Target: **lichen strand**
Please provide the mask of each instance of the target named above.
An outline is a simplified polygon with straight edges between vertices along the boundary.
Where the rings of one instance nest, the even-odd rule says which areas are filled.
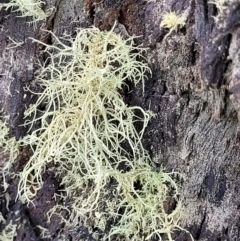
[[[46,51],[55,50],[54,54],[50,54],[51,64],[44,68],[38,77],[38,81],[44,90],[40,95],[36,104],[30,107],[26,112],[26,116],[35,116],[31,124],[41,119],[42,127],[23,139],[23,144],[30,144],[35,153],[25,169],[29,174],[35,171],[35,178],[38,184],[42,186],[41,174],[47,163],[53,161],[59,165],[65,166],[66,160],[70,159],[70,163],[77,161],[85,171],[93,172],[95,164],[115,169],[118,164],[125,161],[125,165],[132,165],[128,154],[123,146],[128,146],[131,150],[133,159],[138,160],[149,158],[140,141],[151,114],[138,107],[127,107],[117,90],[121,87],[127,77],[136,83],[143,80],[145,71],[149,70],[146,65],[136,60],[141,54],[132,52],[138,48],[133,47],[133,39],[123,40],[113,32],[102,32],[95,28],[79,31],[75,39],[70,40],[70,47],[57,40],[59,47],[48,46]],[[137,120],[143,124],[143,130],[138,133],[133,125]],[[37,108],[45,102],[46,108],[39,118]],[[133,113],[136,111],[141,112],[143,117],[141,120]],[[27,175],[23,174],[26,179],[23,183],[27,184]]]
[[[14,241],[14,239],[17,234],[16,229],[17,229],[17,225],[13,224],[11,220],[8,224],[7,224],[6,220],[3,217],[1,211],[0,214],[0,219],[1,229],[4,225],[4,229],[1,230],[0,235],[0,241]]]
[[[227,6],[231,3],[235,1],[233,0],[212,0],[210,1],[209,2],[209,3],[214,4],[218,10],[220,15],[222,14],[225,9],[227,9]]]
[[[25,17],[33,17],[33,22],[39,21],[40,20],[44,20],[47,18],[51,11],[50,9],[45,13],[42,9],[41,7],[43,6],[44,2],[39,0],[11,0],[7,3],[0,3],[0,8],[11,9],[12,12],[21,12],[22,16]]]
[[[43,66],[41,72],[37,77],[37,82],[43,89],[43,93],[37,93],[39,97],[36,103],[25,112],[26,117],[33,117],[33,120],[27,123],[32,127],[36,121],[41,121],[41,128],[34,130],[32,134],[22,139],[21,144],[30,146],[34,153],[20,175],[18,194],[21,200],[31,202],[43,184],[42,175],[50,161],[54,163],[54,173],[61,178],[64,189],[61,192],[62,198],[70,203],[67,207],[56,206],[48,212],[48,217],[62,209],[69,211],[69,218],[62,220],[70,227],[78,224],[80,219],[82,223],[98,228],[102,240],[141,240],[165,233],[171,241],[171,232],[176,228],[180,213],[181,204],[178,200],[178,189],[170,174],[158,172],[152,168],[149,156],[141,143],[142,136],[146,126],[152,114],[139,107],[130,107],[125,104],[118,91],[124,84],[124,80],[130,80],[136,84],[144,81],[145,75],[150,70],[145,63],[141,62],[143,49],[134,46],[134,38],[123,39],[112,31],[108,32],[103,32],[96,28],[87,28],[89,29],[78,30],[74,39],[69,36],[65,36],[63,41],[54,36],[56,45],[52,46],[44,44],[49,55],[48,65]],[[176,201],[176,208],[170,215],[165,211],[164,206],[170,194],[170,190],[174,194],[171,198]],[[114,224],[107,235],[103,234],[109,221]],[[136,121],[143,126],[139,132],[135,128]],[[44,105],[46,110],[42,111],[37,110]],[[141,184],[136,190],[135,183]]]
[[[186,14],[183,14],[181,15],[174,12],[166,12],[168,13],[164,13],[160,26],[160,27],[169,29],[169,33],[165,36],[165,38],[170,35],[173,31],[177,31],[178,27],[182,27],[185,26],[186,22]]]
[[[166,199],[170,197],[170,190],[172,191],[171,195],[173,195],[171,199],[178,199],[179,192],[178,187],[171,177],[175,175],[175,173],[156,172],[151,167],[146,165],[147,166],[137,167],[126,173],[119,173],[116,176],[118,184],[117,191],[118,189],[118,194],[121,198],[117,204],[117,212],[118,214],[122,212],[121,217],[116,225],[114,225],[107,236],[108,240],[150,240],[155,235],[161,240],[161,234],[167,234],[168,240],[172,240],[171,234],[173,230],[179,227],[178,223],[181,211],[181,203],[179,202],[173,212],[169,214],[166,211],[164,205],[166,205]]]
[[[8,185],[6,181],[6,176],[9,175],[13,176],[12,175],[14,174],[10,172],[10,169],[19,152],[18,150],[19,146],[19,145],[15,138],[9,136],[9,130],[5,122],[1,121],[0,122],[0,153],[3,157],[7,157],[8,161],[6,161],[1,169],[1,174],[3,178],[3,187],[6,192]]]

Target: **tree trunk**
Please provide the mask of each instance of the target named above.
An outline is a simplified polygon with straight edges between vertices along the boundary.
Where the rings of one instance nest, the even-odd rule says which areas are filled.
[[[240,92],[239,88],[240,44],[240,4],[238,0],[232,2],[221,12],[211,1],[201,0],[171,0],[167,1],[155,0],[151,1],[137,0],[46,0],[45,8],[56,7],[47,20],[32,24],[27,23],[32,18],[21,18],[17,12],[1,10],[0,60],[0,100],[4,115],[9,115],[10,133],[18,138],[26,134],[26,130],[21,126],[24,122],[23,116],[24,110],[37,98],[23,90],[28,85],[34,85],[34,73],[39,69],[38,60],[43,61],[46,57],[42,53],[40,44],[33,43],[30,37],[49,44],[54,43],[54,37],[44,30],[52,30],[57,37],[66,34],[74,35],[75,29],[89,27],[93,25],[103,30],[110,30],[117,20],[117,31],[124,35],[135,35],[140,37],[136,39],[136,44],[148,48],[146,57],[153,74],[145,81],[145,91],[140,86],[130,86],[131,90],[125,97],[130,105],[136,105],[152,111],[156,114],[147,128],[143,141],[153,160],[167,171],[178,171],[184,178],[182,185],[184,207],[180,226],[188,230],[195,240],[229,241],[240,240],[239,213],[240,204],[239,193],[240,182],[239,169],[240,158],[238,120],[240,116]],[[17,187],[17,180],[9,180],[10,186],[7,191],[0,196],[0,210],[6,219],[22,226],[18,229],[16,240],[95,240],[84,226],[74,231],[64,230],[57,217],[48,224],[44,215],[53,205],[53,195],[58,189],[59,182],[53,176],[45,176],[44,186],[39,194],[34,207],[23,204],[15,199]],[[164,13],[171,11],[186,15],[186,25],[178,28],[172,32],[160,26]],[[42,239],[39,235],[38,225],[48,228],[53,236],[49,239]],[[182,241],[191,240],[188,233],[176,231],[175,240]],[[21,169],[28,155],[22,152],[18,168]],[[10,48],[12,40],[24,43],[16,48]],[[7,195],[11,196],[9,210],[6,209]],[[2,157],[1,166],[6,159]]]

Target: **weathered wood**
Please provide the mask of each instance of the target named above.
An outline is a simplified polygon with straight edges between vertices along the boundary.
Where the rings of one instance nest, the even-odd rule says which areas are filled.
[[[214,20],[218,10],[213,4],[203,0],[172,0],[168,1],[120,0],[107,0],[103,1],[93,0],[71,1],[63,0],[59,1],[47,0],[47,7],[55,6],[55,10],[46,22],[39,22],[35,27],[26,23],[31,19],[17,17],[18,13],[2,10],[0,14],[0,79],[1,83],[0,98],[4,113],[10,115],[9,123],[12,134],[18,138],[26,132],[20,125],[24,123],[23,112],[33,100],[30,93],[25,94],[23,88],[28,84],[34,85],[34,73],[38,70],[37,61],[44,61],[46,57],[41,50],[41,46],[32,42],[29,37],[50,43],[55,40],[43,29],[52,30],[58,37],[65,33],[74,35],[74,29],[93,25],[107,31],[118,21],[118,30],[124,34],[141,36],[135,42],[149,48],[146,56],[153,75],[146,80],[144,95],[140,86],[131,86],[131,91],[126,96],[126,101],[133,105],[138,105],[151,110],[156,114],[149,125],[143,140],[145,146],[149,151],[154,161],[168,171],[177,171],[183,175],[184,213],[181,226],[189,230],[195,240],[209,240],[213,241],[240,240],[239,220],[240,216],[239,208],[240,204],[239,193],[240,179],[239,175],[240,155],[238,132],[238,119],[240,115],[239,62],[240,47],[239,32],[240,5],[238,1],[230,6],[219,21]],[[41,216],[54,204],[51,200],[53,192],[58,190],[58,182],[51,176],[46,176],[44,189],[38,194],[37,209],[15,202],[17,180],[11,180],[13,187],[8,190],[11,196],[9,211],[5,208],[5,201],[2,197],[0,204],[1,211],[8,220],[25,220],[24,228],[19,230],[17,240],[40,240],[37,224],[51,229],[52,240],[94,240],[86,228],[80,227],[73,231],[65,230],[60,234],[61,224],[55,218],[49,225]],[[187,16],[186,26],[164,38],[169,31],[159,27],[163,14],[171,10]],[[175,232],[176,240],[181,241],[191,240],[186,232]],[[24,42],[20,47],[9,49],[10,43],[8,36],[17,42]],[[15,210],[20,210],[19,215],[14,215]],[[7,88],[11,81],[11,89]],[[50,188],[54,182],[54,188]]]

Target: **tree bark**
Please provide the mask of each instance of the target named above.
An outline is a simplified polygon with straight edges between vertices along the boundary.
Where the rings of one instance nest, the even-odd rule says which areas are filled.
[[[46,30],[52,30],[57,37],[66,34],[74,35],[75,29],[89,27],[93,25],[103,30],[110,30],[117,20],[117,29],[121,34],[141,36],[135,40],[137,45],[141,44],[148,49],[146,57],[153,74],[146,80],[144,92],[140,86],[130,86],[131,91],[124,96],[130,105],[137,105],[153,111],[156,115],[147,128],[143,141],[153,160],[167,171],[177,171],[184,177],[183,188],[183,216],[179,224],[188,230],[196,240],[227,241],[240,240],[240,230],[239,226],[240,216],[240,201],[239,196],[240,178],[239,174],[240,158],[238,120],[240,116],[240,40],[240,2],[234,0],[218,19],[215,18],[218,13],[217,7],[208,0],[172,0],[166,1],[156,0],[152,1],[136,0],[46,0],[45,8],[56,7],[47,21],[40,21],[35,25],[26,23],[32,19],[18,17],[19,13],[4,10],[0,10],[0,83],[0,100],[4,115],[9,115],[10,133],[18,138],[26,134],[27,130],[20,126],[24,123],[23,114],[28,105],[34,102],[34,96],[23,89],[28,85],[34,85],[34,74],[38,69],[38,61],[44,61],[46,57],[42,53],[40,45],[32,42],[31,37],[50,44],[55,40]],[[47,225],[44,215],[54,204],[52,197],[59,185],[53,176],[45,176],[44,186],[40,192],[34,207],[23,204],[15,199],[18,180],[9,180],[10,184],[8,191],[0,196],[0,210],[8,220],[24,224],[19,228],[16,240],[48,240],[39,238],[38,225],[49,228],[53,237],[49,240],[95,240],[84,226],[72,231],[64,230],[57,217]],[[168,30],[160,27],[163,14],[170,11],[180,14],[186,13],[186,25],[167,36]],[[189,233],[176,231],[174,240],[183,241],[190,240]],[[11,39],[23,43],[20,47],[11,48]],[[19,159],[21,167],[27,159],[27,154],[22,153]],[[9,210],[6,209],[6,194],[11,197]]]

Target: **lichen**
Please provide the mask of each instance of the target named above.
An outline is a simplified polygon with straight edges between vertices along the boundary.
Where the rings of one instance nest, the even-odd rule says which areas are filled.
[[[140,240],[147,239],[164,234],[172,241],[171,234],[175,228],[179,228],[178,223],[181,213],[181,203],[179,199],[180,192],[178,186],[173,180],[174,174],[156,170],[151,162],[149,155],[142,145],[141,140],[152,113],[136,106],[129,106],[123,101],[119,91],[128,79],[135,84],[142,83],[144,88],[144,80],[147,74],[151,72],[148,66],[144,63],[142,54],[145,49],[135,46],[133,37],[125,39],[111,31],[101,31],[95,27],[84,29],[77,29],[75,39],[68,36],[60,39],[53,35],[55,39],[55,45],[51,46],[36,40],[34,41],[45,46],[45,51],[49,54],[49,58],[36,76],[36,82],[44,90],[40,93],[33,93],[39,96],[35,104],[31,105],[25,112],[25,117],[32,121],[25,121],[30,128],[31,133],[20,141],[21,145],[28,146],[32,149],[33,154],[21,173],[18,189],[18,197],[24,202],[33,202],[43,183],[42,175],[48,167],[48,163],[53,163],[52,171],[61,179],[61,197],[68,205],[57,205],[47,213],[49,221],[53,213],[61,216],[61,209],[66,210],[69,216],[62,216],[62,220],[68,226],[77,226],[79,222],[97,229],[102,240]],[[176,202],[176,208],[171,212],[166,210],[167,201],[171,198]],[[103,235],[109,223],[113,223],[107,235]],[[42,126],[38,129],[33,128],[36,123]],[[136,124],[141,128],[136,129]]]
[[[7,224],[5,219],[3,217],[1,211],[0,213],[0,222],[1,226],[5,226],[3,230],[1,230],[0,235],[0,241],[14,241],[14,237],[15,237],[17,233],[16,230],[17,229],[17,225],[13,224],[11,220],[8,224]]]
[[[177,12],[167,12],[163,14],[162,20],[160,26],[160,27],[169,29],[169,33],[166,36],[166,37],[170,35],[172,32],[177,30],[179,26],[180,27],[183,27],[186,23],[186,15],[184,14],[181,15],[176,13]]]
[[[51,11],[50,9],[46,12],[43,11],[42,7],[44,3],[43,1],[39,0],[11,0],[7,3],[0,3],[0,8],[11,9],[12,12],[21,12],[22,16],[25,17],[32,17],[34,22],[41,20],[45,20],[47,18]]]
[[[7,161],[5,162],[1,171],[2,171],[3,183],[4,190],[6,190],[8,186],[7,182],[6,181],[6,176],[8,175],[12,175],[12,173],[10,171],[10,169],[16,158],[19,152],[18,150],[19,146],[18,142],[16,141],[15,137],[10,137],[9,134],[9,130],[5,122],[4,122],[0,120],[0,153],[3,157],[5,156]]]
[[[42,127],[22,140],[23,145],[30,145],[34,153],[24,170],[20,184],[20,189],[24,188],[24,193],[28,194],[27,187],[28,179],[33,173],[38,187],[42,185],[41,174],[47,163],[53,161],[64,169],[66,162],[75,163],[74,167],[81,173],[85,172],[94,173],[99,166],[112,167],[116,168],[119,163],[124,162],[128,165],[132,165],[128,158],[129,154],[125,150],[124,145],[128,145],[131,150],[134,159],[148,157],[140,141],[151,114],[138,107],[127,107],[117,90],[124,84],[124,80],[128,79],[137,83],[143,80],[146,70],[150,71],[146,65],[136,60],[142,54],[132,52],[140,49],[133,46],[133,38],[126,40],[112,32],[102,32],[96,28],[89,28],[78,32],[76,38],[70,40],[70,47],[57,40],[59,46],[47,46],[46,51],[50,54],[51,64],[43,68],[36,80],[44,90],[39,96],[38,101],[25,112],[26,117],[33,116],[33,121],[27,124],[32,124],[40,119]],[[136,121],[143,123],[143,130],[138,133],[134,126]],[[45,111],[38,117],[38,106],[45,104]],[[143,118],[136,117],[135,111],[140,112]],[[55,50],[54,54],[50,53],[50,49]]]
[[[158,172],[148,165],[137,167],[126,173],[118,173],[115,177],[118,183],[116,196],[121,196],[119,203],[116,203],[116,214],[120,215],[118,222],[112,228],[107,236],[107,240],[128,240],[126,241],[135,240],[151,240],[152,237],[157,236],[161,241],[161,234],[167,234],[167,238],[172,241],[172,237],[171,234],[175,228],[179,228],[178,223],[181,213],[181,203],[179,199],[180,193],[178,189],[178,184],[171,178],[180,174],[174,173],[167,173],[162,171]],[[172,212],[168,213],[166,209],[166,205],[167,199],[176,201],[177,204],[175,208]],[[170,189],[172,193],[170,198]]]
[[[222,14],[223,12],[227,7],[230,2],[232,2],[232,0],[212,0],[210,1],[209,2],[209,3],[214,4],[217,8],[219,10],[219,14]]]

